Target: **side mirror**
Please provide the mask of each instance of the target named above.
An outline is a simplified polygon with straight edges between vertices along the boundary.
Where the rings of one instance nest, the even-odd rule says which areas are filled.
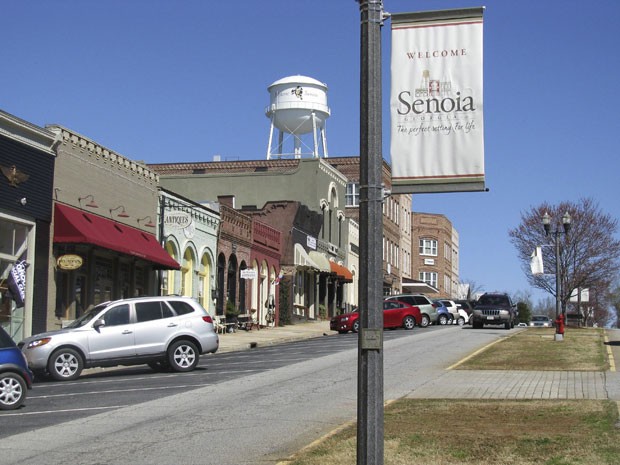
[[[105,326],[105,320],[101,318],[99,319],[97,319],[93,324],[93,328],[97,331],[99,332],[100,328],[100,327]]]

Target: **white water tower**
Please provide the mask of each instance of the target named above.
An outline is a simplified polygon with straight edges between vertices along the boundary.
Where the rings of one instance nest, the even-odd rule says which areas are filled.
[[[331,113],[327,103],[327,85],[309,77],[297,75],[283,78],[271,84],[268,88],[270,95],[270,104],[266,109],[265,114],[271,121],[267,156],[268,160],[275,157],[293,156],[300,159],[304,155],[312,155],[315,159],[320,156],[320,148],[324,158],[328,157],[325,129],[325,122]],[[274,151],[273,142],[273,136],[275,127],[279,132],[278,140]]]

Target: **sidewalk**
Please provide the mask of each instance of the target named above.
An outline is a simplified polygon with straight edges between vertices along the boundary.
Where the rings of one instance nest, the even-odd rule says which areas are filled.
[[[249,331],[239,330],[233,333],[229,333],[219,334],[220,345],[218,352],[219,353],[243,350],[267,346],[280,343],[325,336],[325,335],[338,334],[329,330],[329,320],[317,321],[301,322],[289,325],[278,327],[271,327],[259,329],[253,329]]]
[[[451,370],[442,370],[439,375],[411,393],[408,397],[415,398],[477,399],[608,399],[620,401],[620,374],[613,370],[602,372],[558,371],[514,371],[492,370]],[[329,321],[298,323],[286,326],[247,331],[241,330],[234,333],[220,334],[220,348],[217,353],[244,350],[280,343],[328,335],[337,333],[329,330]],[[606,330],[613,352],[620,352],[620,330]],[[610,351],[608,356],[612,359],[618,356]]]

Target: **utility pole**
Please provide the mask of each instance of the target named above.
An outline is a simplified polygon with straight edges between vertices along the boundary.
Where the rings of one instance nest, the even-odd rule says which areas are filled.
[[[384,453],[383,335],[382,278],[382,235],[383,231],[382,214],[383,191],[382,178],[382,161],[381,46],[381,29],[383,18],[382,0],[356,0],[360,3],[361,25],[360,100],[360,278],[359,304],[361,324],[358,343],[357,432],[357,465],[383,465]]]

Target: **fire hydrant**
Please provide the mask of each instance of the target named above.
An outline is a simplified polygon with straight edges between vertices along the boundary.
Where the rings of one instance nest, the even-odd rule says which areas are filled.
[[[564,323],[564,315],[562,314],[561,313],[555,321],[556,327],[556,334],[564,335],[565,330]]]

